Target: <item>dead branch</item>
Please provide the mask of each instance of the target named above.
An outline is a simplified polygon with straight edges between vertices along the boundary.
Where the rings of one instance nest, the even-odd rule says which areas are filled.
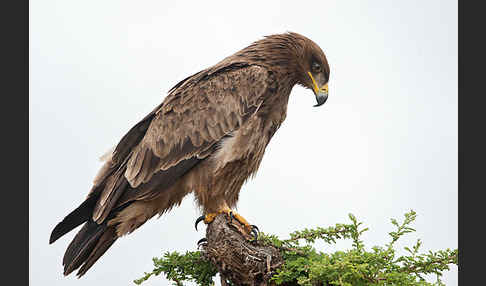
[[[234,285],[249,285],[253,286],[274,285],[269,280],[276,270],[283,265],[284,261],[278,250],[272,246],[265,246],[257,242],[251,241],[251,236],[241,234],[246,233],[238,222],[234,220],[230,223],[226,215],[223,214],[216,217],[214,221],[208,225],[206,232],[207,243],[202,245],[202,251],[205,258],[209,260],[216,266],[221,277],[221,285],[228,285],[227,281]]]

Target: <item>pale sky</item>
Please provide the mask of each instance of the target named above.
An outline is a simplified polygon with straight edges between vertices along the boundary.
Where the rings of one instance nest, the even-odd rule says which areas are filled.
[[[457,104],[457,1],[211,1],[107,1],[30,1],[30,104],[29,177],[30,188],[29,247],[30,257],[29,280],[31,285],[131,285],[133,280],[152,270],[152,258],[168,251],[195,250],[197,241],[205,235],[203,226],[197,233],[192,226],[198,215],[192,196],[186,197],[182,205],[159,219],[154,218],[130,235],[119,239],[81,279],[62,276],[62,259],[65,249],[79,228],[49,246],[48,239],[54,226],[83,201],[101,164],[98,158],[114,145],[136,123],[161,102],[170,88],[183,78],[212,65],[266,35],[291,31],[307,36],[319,45],[327,56],[331,70],[328,102],[319,108],[312,108],[315,99],[311,91],[295,86],[290,97],[287,118],[268,146],[257,176],[241,189],[238,211],[261,230],[285,238],[290,231],[349,222],[347,215],[352,213],[371,229],[362,236],[366,246],[383,245],[389,241],[388,232],[393,230],[390,218],[402,219],[404,213],[412,209],[417,212],[416,232],[407,236],[397,245],[403,255],[403,246],[411,246],[419,238],[423,240],[422,252],[458,247]],[[317,244],[324,252],[351,248],[351,241],[332,246]],[[443,276],[446,285],[457,285],[457,266]],[[164,285],[168,283],[161,275],[147,281],[142,285]]]

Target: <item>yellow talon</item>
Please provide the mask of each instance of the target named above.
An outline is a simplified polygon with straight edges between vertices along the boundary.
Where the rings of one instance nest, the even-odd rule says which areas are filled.
[[[249,224],[247,220],[242,216],[228,208],[229,209],[224,209],[220,210],[217,212],[204,215],[197,219],[195,225],[196,231],[197,229],[197,225],[200,221],[204,221],[205,224],[209,224],[214,221],[215,218],[220,214],[225,213],[231,221],[233,218],[241,224],[247,232],[249,234],[253,232],[255,227]]]
[[[204,223],[207,224],[211,223],[219,213],[209,213],[211,214],[206,214],[204,217]]]
[[[232,213],[232,217],[234,218],[243,225],[244,225],[245,229],[249,232],[251,232],[252,228],[250,224],[248,223],[246,219],[237,213]]]

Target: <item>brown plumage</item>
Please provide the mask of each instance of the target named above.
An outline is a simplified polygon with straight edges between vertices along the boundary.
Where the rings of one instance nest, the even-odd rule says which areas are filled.
[[[316,44],[304,36],[294,33],[286,33],[266,37],[216,64],[181,81],[172,88],[163,102],[127,132],[109,156],[96,177],[86,200],[55,227],[50,238],[50,244],[84,222],[84,225],[67,248],[63,261],[65,276],[79,268],[78,275],[82,276],[113,243],[118,238],[133,231],[157,214],[161,215],[180,203],[186,194],[193,192],[204,213],[211,213],[236,206],[240,189],[247,178],[257,171],[268,143],[285,118],[289,95],[294,85],[298,84],[314,90],[318,104],[323,104],[327,98],[327,84],[329,77],[329,68],[325,55]]]

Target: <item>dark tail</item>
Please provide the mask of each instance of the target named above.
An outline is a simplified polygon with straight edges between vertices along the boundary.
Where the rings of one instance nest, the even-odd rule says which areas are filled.
[[[100,224],[90,220],[82,227],[68,247],[63,258],[64,271],[64,275],[68,275],[73,271],[77,269],[81,266],[77,274],[80,277],[86,273],[91,267],[106,251],[115,241],[118,238],[113,227],[108,227],[106,223]]]
[[[114,242],[117,238],[115,231],[114,226],[107,227],[106,222],[98,224],[91,219],[92,211],[99,196],[92,196],[87,199],[77,208],[64,218],[54,229],[51,234],[49,242],[50,244],[54,242],[59,238],[83,223],[86,222],[69,245],[66,251],[63,259],[64,275],[68,275],[73,271],[81,267],[77,274],[80,277],[85,274],[88,270],[106,251]]]
[[[90,196],[77,208],[73,211],[60,222],[56,226],[52,232],[50,237],[49,244],[51,244],[64,235],[83,223],[89,220],[92,214],[93,209],[99,196]]]

